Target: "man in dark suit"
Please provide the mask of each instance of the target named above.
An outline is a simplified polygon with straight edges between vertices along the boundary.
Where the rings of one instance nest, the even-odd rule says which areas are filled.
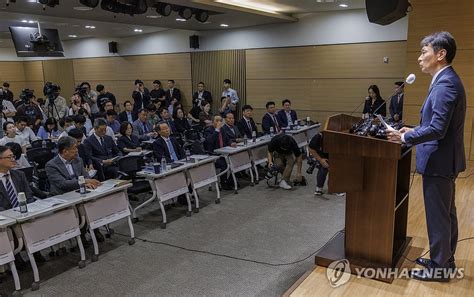
[[[166,160],[169,163],[185,158],[185,154],[184,150],[175,139],[170,137],[170,129],[167,123],[162,122],[158,124],[160,136],[154,141],[153,145],[155,156],[159,162],[164,156]]]
[[[281,110],[277,113],[277,117],[280,128],[287,128],[297,120],[297,115],[295,111],[291,109],[291,101],[288,99],[284,99],[282,102],[282,110]]]
[[[252,117],[253,109],[250,105],[244,105],[242,108],[243,117],[242,118],[237,124],[237,126],[239,130],[242,134],[248,136],[246,137],[251,140],[253,132],[255,132],[256,136],[258,136],[258,130],[256,125]]]
[[[168,89],[165,94],[166,94],[166,105],[173,105],[176,103],[182,102],[181,101],[181,93],[179,89],[175,87],[175,81],[173,80],[168,80]]]
[[[12,151],[7,146],[0,146],[0,211],[9,209],[20,206],[17,197],[19,192],[24,192],[28,203],[29,203],[34,201],[33,194],[25,175],[22,171],[16,170],[12,170],[16,165],[16,160]]]
[[[13,103],[14,101],[14,95],[12,91],[10,89],[10,84],[8,82],[4,82],[3,85],[3,91],[5,98],[5,100],[7,100]]]
[[[278,134],[281,130],[280,125],[279,125],[276,113],[275,104],[275,102],[271,101],[270,101],[266,103],[267,114],[266,112],[264,116],[263,115],[262,122],[262,129],[264,134],[270,134],[271,132],[270,131],[272,127],[273,129],[273,133]]]
[[[146,108],[149,104],[151,100],[150,94],[148,89],[146,88],[145,87],[143,81],[139,80],[135,80],[135,84],[136,88],[133,92],[132,95],[133,100],[134,98],[134,109],[135,113],[138,113],[138,110],[141,109]]]
[[[137,113],[134,112],[134,106],[131,102],[131,101],[128,100],[124,102],[124,106],[125,110],[119,114],[119,122],[129,121],[127,122],[132,123],[139,117],[137,117]]]
[[[455,254],[458,238],[458,228],[455,201],[455,180],[459,173],[465,170],[466,166],[463,135],[466,110],[466,99],[464,87],[459,77],[451,65],[456,53],[456,42],[449,32],[438,32],[424,38],[422,42],[422,50],[418,61],[422,71],[433,76],[428,95],[422,107],[420,125],[412,129],[407,127],[388,133],[389,139],[417,146],[416,153],[416,162],[417,170],[423,177],[423,190],[427,225],[430,248],[430,259],[418,258],[416,262],[426,268],[412,271],[412,277],[423,281],[449,281],[449,276],[440,274],[440,269],[444,272],[455,269]]]
[[[397,121],[402,121],[403,110],[404,88],[404,82],[402,81],[397,81],[399,82],[395,82],[395,94],[390,100],[390,104],[389,109],[391,117],[394,121],[399,122]]]
[[[160,112],[160,116],[163,122],[167,123],[170,129],[171,134],[174,135],[178,133],[177,129],[173,120],[167,108],[161,108],[159,114]]]
[[[208,102],[212,104],[212,96],[210,92],[206,90],[205,91],[205,86],[203,82],[199,82],[197,86],[197,90],[193,95],[193,106],[204,107],[205,103],[203,102]]]
[[[100,182],[94,179],[90,179],[88,173],[85,169],[83,161],[78,155],[78,147],[76,139],[69,136],[64,136],[58,140],[58,155],[46,163],[46,171],[50,185],[50,192],[54,195],[58,195],[75,190],[79,189],[78,178],[80,176],[84,176],[87,189],[88,188],[94,189],[101,184]]]
[[[138,137],[140,141],[148,140],[149,139],[157,136],[157,133],[153,131],[153,127],[148,121],[148,114],[146,109],[140,109],[138,113],[138,119],[132,124],[133,128],[133,134],[137,136]]]
[[[84,143],[87,153],[93,161],[94,166],[98,171],[100,180],[115,178],[118,176],[118,167],[115,163],[114,158],[121,155],[121,154],[112,137],[106,135],[107,122],[103,119],[99,118],[94,121],[94,133],[85,140]]]
[[[75,129],[71,129],[68,133],[68,137],[69,136],[77,140],[78,155],[81,159],[82,160],[85,167],[89,170],[95,169],[93,167],[92,160],[88,154],[88,153],[83,142],[85,139],[84,135],[83,130],[78,128],[73,128]]]
[[[239,129],[235,124],[234,114],[232,113],[227,113],[225,117],[225,123],[222,127],[222,133],[232,142],[241,142],[243,139]]]

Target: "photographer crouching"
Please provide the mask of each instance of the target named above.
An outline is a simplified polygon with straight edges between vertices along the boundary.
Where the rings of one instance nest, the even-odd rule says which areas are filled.
[[[285,134],[279,134],[274,136],[268,145],[268,151],[267,155],[268,161],[268,166],[270,170],[275,169],[274,164],[283,175],[278,187],[287,190],[293,188],[289,185],[292,171],[295,164],[297,165],[297,172],[296,181],[302,182],[302,153],[293,137]]]

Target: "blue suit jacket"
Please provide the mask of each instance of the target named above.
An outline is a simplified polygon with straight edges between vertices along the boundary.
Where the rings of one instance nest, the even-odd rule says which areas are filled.
[[[280,126],[280,128],[284,128],[288,127],[288,121],[284,110],[283,109],[277,112],[277,119]],[[297,115],[295,111],[291,109],[290,113],[293,123],[297,120]]]
[[[464,147],[464,124],[466,112],[466,99],[464,87],[459,77],[452,67],[448,67],[439,74],[430,89],[427,97],[421,109],[421,118],[420,125],[416,127],[413,131],[407,132],[404,137],[406,143],[417,145],[416,158],[417,171],[424,175],[455,176],[466,169],[466,165]]]

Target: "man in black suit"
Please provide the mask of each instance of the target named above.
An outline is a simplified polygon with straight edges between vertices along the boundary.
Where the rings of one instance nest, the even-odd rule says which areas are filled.
[[[7,100],[13,103],[14,99],[14,95],[12,91],[8,88],[10,88],[10,84],[8,82],[4,82],[3,85],[3,91],[5,98],[5,100]]]
[[[84,164],[85,167],[90,170],[94,169],[93,167],[92,160],[88,154],[88,153],[83,142],[85,139],[83,130],[79,128],[73,128],[75,129],[71,129],[68,133],[68,137],[69,136],[77,140],[78,155],[82,160]]]
[[[193,94],[193,106],[204,107],[205,103],[203,102],[208,102],[212,104],[212,96],[210,92],[206,90],[205,91],[205,86],[203,82],[199,82],[197,86],[197,90],[198,91]]]
[[[137,113],[134,112],[134,105],[131,103],[132,102],[128,100],[124,102],[124,106],[125,110],[119,114],[119,122],[129,121],[127,122],[132,123],[136,120],[137,120]]]
[[[167,123],[170,129],[171,134],[173,135],[178,133],[177,129],[173,120],[167,108],[161,108],[160,111],[160,116],[163,122]]]
[[[132,95],[133,100],[134,98],[134,110],[136,114],[140,108],[141,109],[146,108],[149,104],[151,100],[149,91],[144,85],[143,81],[139,80],[135,80],[135,84],[136,88],[133,92]]]
[[[273,132],[274,134],[278,134],[281,130],[280,125],[279,125],[276,113],[275,102],[271,101],[270,101],[266,103],[267,114],[266,112],[264,116],[263,115],[262,122],[262,129],[264,134],[271,134],[271,128],[273,128]]]
[[[246,137],[251,140],[253,132],[255,132],[256,136],[258,136],[258,132],[257,127],[252,117],[253,109],[250,105],[245,105],[242,107],[243,117],[237,124],[237,126],[239,130],[242,134],[248,136]]]
[[[289,128],[297,119],[297,115],[295,111],[291,109],[291,101],[288,99],[284,99],[282,102],[282,107],[283,107],[277,114],[278,124],[279,124],[281,128]]]
[[[0,188],[0,211],[9,209],[20,206],[17,197],[19,192],[24,192],[28,202],[29,203],[34,201],[33,194],[25,175],[22,171],[16,170],[12,170],[16,165],[16,160],[12,151],[7,146],[0,146],[0,181],[1,179]]]
[[[233,142],[239,142],[243,141],[239,128],[233,124],[235,124],[235,120],[234,115],[233,113],[227,113],[225,117],[225,123],[222,127],[222,131],[226,137],[232,141]]]
[[[402,121],[403,108],[404,90],[404,82],[402,81],[397,81],[399,82],[395,82],[395,94],[390,100],[390,104],[389,109],[391,117],[394,121],[399,122],[397,121]]]
[[[91,158],[95,167],[98,171],[99,175],[99,180],[112,179],[118,177],[118,167],[115,163],[114,158],[121,155],[121,154],[112,137],[106,135],[107,122],[103,119],[99,118],[94,121],[94,133],[85,140],[84,143],[87,153]]]
[[[175,87],[175,81],[173,80],[168,80],[168,89],[166,92],[166,105],[173,105],[176,103],[182,102],[181,101],[181,93],[179,89]]]
[[[164,157],[168,163],[174,162],[179,160],[185,158],[185,153],[183,149],[175,139],[170,137],[170,129],[167,123],[161,121],[158,125],[160,137],[159,137],[154,141],[153,146],[155,155],[158,161]]]

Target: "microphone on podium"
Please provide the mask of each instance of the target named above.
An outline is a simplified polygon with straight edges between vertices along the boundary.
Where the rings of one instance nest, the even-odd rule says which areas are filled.
[[[390,103],[391,100],[395,94],[397,94],[400,89],[406,85],[404,84],[413,84],[416,79],[416,75],[412,73],[408,75],[403,83],[398,87],[397,88],[393,94],[389,97],[388,101]],[[387,102],[385,102],[379,106],[376,110],[374,110],[373,114],[377,114],[376,113],[382,106],[386,106],[386,104]]]

